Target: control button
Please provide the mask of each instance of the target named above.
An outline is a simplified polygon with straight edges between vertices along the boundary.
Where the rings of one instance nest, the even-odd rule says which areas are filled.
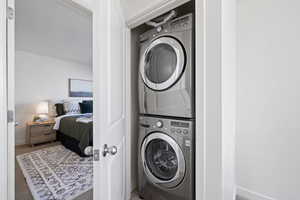
[[[176,132],[180,134],[182,131],[181,129],[177,129],[177,131]]]
[[[175,133],[175,128],[171,128],[171,133]]]
[[[189,140],[185,140],[185,145],[186,147],[190,147],[191,145],[191,141]]]
[[[158,26],[156,30],[158,33],[162,31],[162,27],[160,26],[159,27]]]
[[[150,128],[150,125],[148,124],[140,123],[140,127],[141,126],[145,128]]]
[[[183,130],[183,134],[186,134],[184,135],[188,134],[188,130]]]
[[[159,120],[159,121],[156,122],[156,126],[159,128],[162,128],[163,126],[163,122]]]

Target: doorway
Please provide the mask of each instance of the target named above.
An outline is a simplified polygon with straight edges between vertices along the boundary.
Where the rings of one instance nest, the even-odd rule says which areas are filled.
[[[93,32],[92,23],[92,12],[70,1],[64,0],[47,0],[43,1],[35,0],[24,1],[15,0],[15,52],[14,87],[14,102],[16,124],[14,138],[10,138],[15,153],[14,158],[15,171],[13,180],[15,180],[15,200],[28,199],[85,199],[89,200],[93,199],[93,113],[93,83],[92,38]]]

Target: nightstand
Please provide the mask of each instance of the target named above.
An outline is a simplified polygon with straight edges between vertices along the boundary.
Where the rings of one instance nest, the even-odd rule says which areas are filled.
[[[27,125],[27,134],[26,132],[27,143],[33,146],[36,144],[41,143],[49,142],[57,140],[56,139],[56,132],[53,128],[55,124],[55,122],[53,121],[46,121],[44,122],[28,122]]]

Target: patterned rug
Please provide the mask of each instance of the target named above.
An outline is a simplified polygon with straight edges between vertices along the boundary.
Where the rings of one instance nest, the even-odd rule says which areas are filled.
[[[92,157],[82,158],[75,153],[60,145],[52,147],[47,148],[17,156],[17,159],[33,196],[35,200],[70,200],[93,188],[93,166]]]

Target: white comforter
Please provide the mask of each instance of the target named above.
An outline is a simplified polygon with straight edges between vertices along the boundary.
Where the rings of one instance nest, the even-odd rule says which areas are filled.
[[[91,119],[89,120],[92,121],[92,113],[87,113],[85,114],[68,114],[60,116],[55,118],[55,124],[53,128],[55,130],[59,130],[60,126],[60,123],[61,119],[66,118],[64,117],[77,116],[83,116],[81,117],[85,119],[87,118]]]

